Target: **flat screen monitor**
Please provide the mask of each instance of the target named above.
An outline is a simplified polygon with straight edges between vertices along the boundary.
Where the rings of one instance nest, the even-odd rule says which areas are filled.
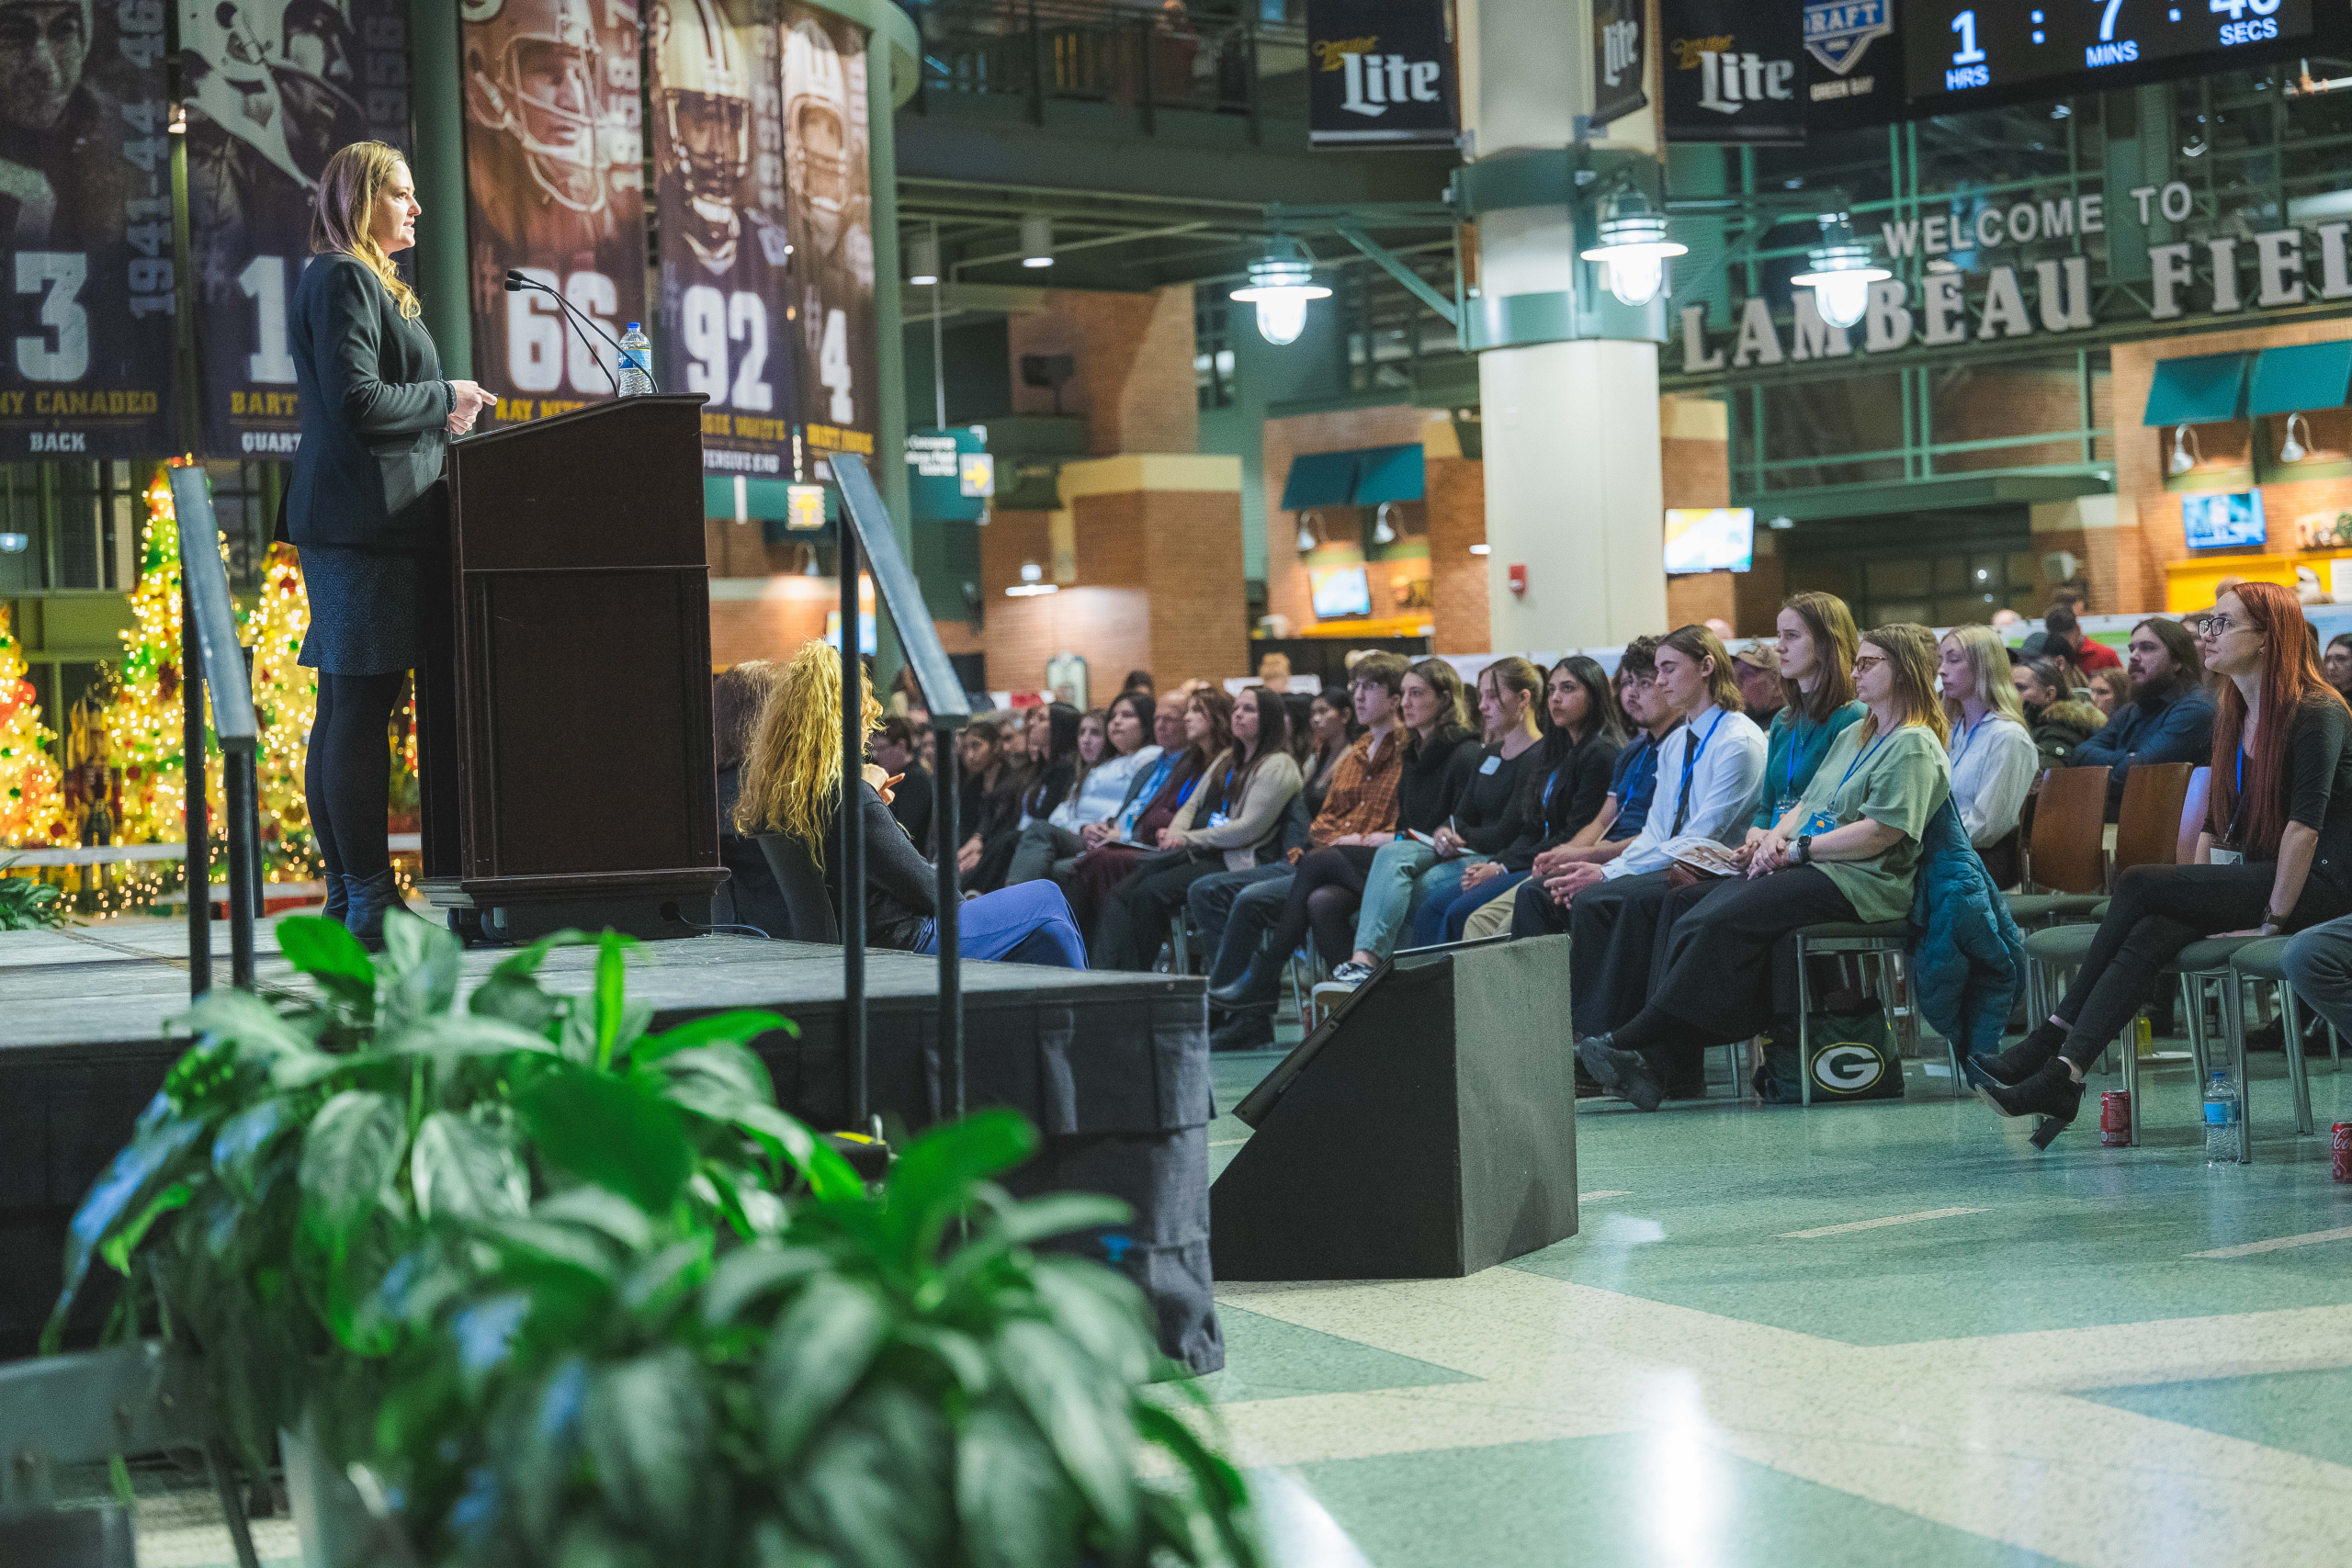
[[[1717,508],[1713,509],[1668,509],[1665,525],[1665,570],[1672,575],[1720,570],[1748,571],[1752,564],[1755,512],[1750,508]]]
[[[2262,492],[2256,491],[2241,492],[2190,493],[2182,497],[2186,545],[2191,548],[2260,547],[2266,543],[2267,534]]]
[[[1370,616],[1372,607],[1367,571],[1363,566],[1310,568],[1312,604],[1317,619]]]

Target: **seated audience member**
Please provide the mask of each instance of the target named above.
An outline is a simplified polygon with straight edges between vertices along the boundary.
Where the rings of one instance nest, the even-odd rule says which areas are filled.
[[[1294,728],[1294,747],[1305,743],[1299,758],[1302,769],[1302,791],[1310,818],[1320,812],[1339,762],[1356,737],[1351,696],[1343,693],[1318,692],[1308,700],[1304,734]]]
[[[1303,857],[1291,885],[1282,919],[1267,950],[1253,954],[1248,971],[1230,986],[1210,991],[1212,1005],[1230,1009],[1272,998],[1283,964],[1312,927],[1323,962],[1335,964],[1347,957],[1355,942],[1357,911],[1379,848],[1407,832],[1432,835],[1453,813],[1468,769],[1456,766],[1457,752],[1475,745],[1464,724],[1463,687],[1458,674],[1443,660],[1429,659],[1414,663],[1400,682],[1400,716],[1405,730],[1397,798],[1398,833],[1365,833],[1353,843],[1338,842]]]
[[[1573,930],[1571,1000],[1580,1017],[1616,1005],[1615,997],[1646,994],[1647,953],[1667,888],[1665,873],[1673,861],[1673,846],[1687,836],[1735,846],[1744,843],[1770,754],[1768,738],[1737,709],[1737,691],[1720,644],[1703,626],[1684,626],[1667,636],[1657,646],[1651,693],[1683,721],[1659,746],[1656,794],[1641,834],[1605,864],[1589,861],[1564,865],[1539,883],[1532,879],[1519,890],[1512,931],[1521,936]]]
[[[1208,689],[1170,701],[1157,708],[1155,729],[1160,739],[1166,769],[1158,763],[1138,780],[1146,785],[1158,779],[1150,793],[1133,795],[1109,824],[1091,824],[1080,829],[1081,852],[1071,863],[1068,885],[1071,905],[1084,931],[1095,928],[1108,897],[1153,847],[1199,784],[1211,761],[1231,747],[1230,717],[1234,700],[1220,690]]]
[[[1262,657],[1258,671],[1258,682],[1279,694],[1287,692],[1292,672],[1290,660],[1286,655],[1279,652],[1269,652]]]
[[[959,874],[967,877],[978,869],[989,837],[1008,823],[1017,811],[1019,769],[1007,756],[1006,728],[1001,715],[974,715],[959,743],[957,826],[963,840],[957,848]]]
[[[1785,705],[1784,684],[1780,671],[1778,641],[1760,641],[1733,655],[1733,669],[1747,716],[1760,727],[1769,727]]]
[[[892,787],[891,811],[921,852],[930,853],[932,819],[935,806],[933,773],[925,765],[925,751],[932,739],[929,734],[917,732],[904,717],[893,716],[885,720],[872,745],[872,759],[888,775],[899,775],[901,781]]]
[[[1792,597],[1775,618],[1783,671],[1794,694],[1767,738],[1762,781],[1739,832],[1742,856],[1752,855],[1808,786],[1835,739],[1861,717],[1850,671],[1858,642],[1849,609],[1833,594],[1807,592]],[[1649,998],[1664,933],[1705,895],[1709,885],[1659,869],[1588,891],[1578,897],[1567,926],[1577,939],[1572,953],[1572,1007],[1578,1036],[1608,1032],[1631,1019]],[[1667,1092],[1677,1098],[1697,1098],[1704,1094],[1703,1047],[1684,1043],[1669,1054]]]
[[[1046,875],[1055,862],[1075,857],[1085,846],[1080,835],[1088,825],[1108,823],[1116,815],[1138,778],[1160,755],[1159,747],[1144,743],[1152,733],[1155,705],[1150,695],[1130,692],[1122,694],[1107,710],[1093,710],[1081,720],[1079,748],[1080,765],[1068,795],[1046,818],[1032,821],[1023,828],[1005,879],[1008,886]],[[1088,756],[1090,731],[1096,750]]]
[[[2151,616],[2133,628],[2128,647],[2132,701],[2111,716],[2104,728],[2086,739],[2074,754],[2071,765],[2108,767],[2109,808],[2120,803],[2126,776],[2133,763],[2206,762],[2211,752],[2215,704],[2204,688],[2198,649],[2179,622]]]
[[[1939,648],[1939,674],[1950,735],[1948,746],[1951,795],[1970,840],[1984,862],[1996,889],[2015,886],[2022,866],[2017,839],[2022,809],[2040,767],[2040,753],[2025,723],[2004,650],[1989,627],[1964,625],[1945,635]]]
[[[2005,644],[2009,634],[2017,628],[2027,625],[2026,618],[2013,608],[2002,607],[1995,611],[1991,618],[1991,624],[1994,630],[2003,637]]]
[[[2065,1126],[2079,1110],[2085,1074],[2149,998],[2168,963],[2194,940],[2223,932],[2277,934],[2338,919],[2352,909],[2352,711],[2325,682],[2306,644],[2301,606],[2292,589],[2268,582],[2247,582],[2221,596],[2203,639],[2202,666],[2225,678],[2211,730],[2211,790],[2195,864],[2135,866],[2123,873],[2084,962],[2051,1016],[1999,1055],[1970,1058],[1981,1096],[2006,1116],[2038,1113]]]
[[[1146,857],[1106,900],[1091,946],[1093,968],[1148,971],[1193,884],[1218,872],[1251,870],[1277,849],[1285,811],[1299,788],[1299,771],[1288,750],[1287,710],[1279,693],[1258,685],[1245,690],[1231,710],[1229,745],[1207,766],[1203,782],[1159,836],[1159,854]]]
[[[967,891],[987,891],[1005,885],[1023,831],[1033,823],[1046,820],[1070,793],[1077,773],[1077,749],[1081,716],[1072,705],[1056,701],[1029,709],[1023,723],[1029,761],[1013,793],[1013,807],[1009,820],[1000,820],[989,836],[978,866],[965,878]]]
[[[2106,670],[2090,677],[2091,703],[2103,716],[2110,717],[2130,699],[2130,678],[2122,670]]]
[[[1187,905],[1204,951],[1216,954],[1208,975],[1213,998],[1243,978],[1285,908],[1296,859],[1326,848],[1386,841],[1394,832],[1402,769],[1401,693],[1408,664],[1395,653],[1375,652],[1351,664],[1348,700],[1363,733],[1349,744],[1333,768],[1322,805],[1312,818],[1305,848],[1297,856],[1250,872],[1219,874],[1193,885]],[[1272,1044],[1275,996],[1271,988],[1261,996],[1212,1006],[1226,1021],[1212,1033],[1212,1050],[1254,1049]]]
[[[1156,687],[1153,676],[1148,670],[1137,669],[1128,671],[1122,688],[1123,693],[1139,693],[1148,695],[1156,695]]]
[[[2352,698],[2352,632],[2338,634],[2330,640],[2322,658],[2323,674],[2328,684],[2340,694]]]
[[[1821,923],[1889,920],[1908,916],[1922,833],[1951,794],[1943,716],[1935,690],[1936,642],[1928,627],[1900,624],[1875,628],[1860,641],[1853,675],[1867,716],[1841,732],[1798,802],[1747,854],[1744,874],[1716,881],[1666,934],[1651,1000],[1620,1028],[1579,1039],[1578,1058],[1594,1078],[1645,1112],[1658,1108],[1677,1050],[1758,1034],[1781,1011],[1775,995],[1792,997],[1794,987],[1775,987],[1773,950],[1791,930]]]
[[[782,666],[763,659],[735,665],[714,679],[713,724],[716,755],[720,860],[731,874],[713,899],[713,922],[748,926],[779,941],[794,936],[782,895],[758,845],[736,832],[733,818],[740,790],[741,767],[763,704],[782,674]]]
[[[2092,639],[2081,630],[2076,610],[2063,600],[2054,604],[2044,616],[2044,627],[2052,638],[2064,645],[2073,664],[2086,675],[2095,675],[2102,671],[2122,668],[2124,661],[2111,649]]]
[[[1498,853],[1464,870],[1458,892],[1450,899],[1426,898],[1413,917],[1413,946],[1462,940],[1468,919],[1481,906],[1497,900],[1525,880],[1539,853],[1567,842],[1599,814],[1606,799],[1614,764],[1625,739],[1623,719],[1601,666],[1583,655],[1571,655],[1555,664],[1546,678],[1544,736],[1533,761],[1522,773],[1512,812],[1519,825],[1511,841]]]
[[[845,897],[863,897],[866,940],[875,947],[922,953],[936,952],[937,875],[916,850],[875,786],[886,776],[871,763],[855,785],[865,836],[865,888],[842,889],[836,821],[842,804],[842,672],[838,653],[820,641],[805,645],[770,694],[744,763],[735,820],[738,832],[756,837],[789,908],[796,937],[823,941],[822,924],[839,929]],[[1082,968],[1085,955],[1077,927],[1058,889],[1042,882],[966,899],[957,909],[959,951],[963,956]],[[865,728],[870,734],[883,716],[870,685],[861,690]]]
[[[1703,623],[1704,628],[1716,637],[1719,642],[1726,644],[1736,637],[1736,630],[1729,622],[1719,617],[1709,617]]]
[[[2107,723],[2107,716],[2091,704],[2072,697],[2057,667],[2047,660],[2031,660],[2011,665],[2010,676],[2042,768],[2072,766],[2080,745]]]

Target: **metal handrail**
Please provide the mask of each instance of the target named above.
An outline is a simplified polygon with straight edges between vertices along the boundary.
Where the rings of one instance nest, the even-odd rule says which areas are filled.
[[[865,751],[858,648],[860,639],[859,560],[861,549],[876,588],[877,613],[888,613],[928,713],[934,740],[933,807],[940,1007],[938,1059],[947,1079],[938,1087],[937,1102],[944,1116],[960,1119],[966,1109],[965,1034],[960,977],[957,795],[956,783],[956,733],[970,721],[968,700],[935,630],[919,585],[901,553],[887,506],[861,457],[840,454],[829,459],[843,502],[840,540],[841,616],[843,682],[843,786],[841,822],[845,1014],[844,1041],[850,1066],[853,1125],[863,1128],[870,1114],[865,983],[864,815],[856,808],[855,782],[860,776]]]
[[[256,761],[258,728],[244,655],[236,635],[236,622],[207,475],[199,466],[175,466],[168,470],[177,527],[182,582],[182,654],[183,740],[191,996],[200,996],[211,987],[209,831],[206,750],[206,696],[209,694],[212,731],[223,754],[224,807],[229,840],[228,885],[232,942],[232,985],[254,989],[254,922],[262,898]]]

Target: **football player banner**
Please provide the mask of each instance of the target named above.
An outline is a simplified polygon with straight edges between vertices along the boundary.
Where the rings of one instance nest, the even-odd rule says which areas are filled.
[[[215,457],[290,457],[299,443],[300,421],[287,321],[288,304],[309,254],[311,213],[327,158],[340,147],[370,138],[408,149],[409,104],[404,12],[398,0],[181,0],[180,32],[187,118],[190,223],[203,449]]]
[[[704,393],[703,451],[707,472],[780,476],[790,472],[798,367],[787,313],[791,306],[780,32],[775,0],[654,0],[644,13],[652,80],[650,99],[660,243],[659,299],[653,341],[656,376],[665,390]]]
[[[555,299],[537,289],[505,290],[510,268],[552,289],[616,340],[628,321],[645,321],[646,244],[639,87],[639,20],[635,0],[460,0],[469,268],[475,378],[498,399],[481,429],[560,413],[613,395],[617,353],[592,330],[585,345]]]
[[[794,479],[829,479],[829,454],[844,451],[872,458],[878,427],[878,345],[876,342],[865,39],[861,28],[829,13],[788,4],[781,8],[786,233],[792,248],[786,321],[797,329],[801,446],[795,451]]]
[[[164,0],[0,0],[0,460],[57,457],[125,457],[171,449],[176,443],[172,388],[175,298]]]

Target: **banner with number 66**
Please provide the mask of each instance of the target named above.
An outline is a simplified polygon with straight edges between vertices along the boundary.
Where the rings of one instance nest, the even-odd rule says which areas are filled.
[[[215,458],[290,457],[299,443],[300,418],[286,310],[310,252],[311,209],[326,161],[340,146],[372,139],[408,148],[409,104],[404,14],[399,0],[180,0],[181,61],[187,105],[190,217],[203,449]]]
[[[0,461],[51,457],[128,457],[175,446],[172,384],[174,288],[163,0],[0,0],[0,50],[15,56],[0,107]]]

